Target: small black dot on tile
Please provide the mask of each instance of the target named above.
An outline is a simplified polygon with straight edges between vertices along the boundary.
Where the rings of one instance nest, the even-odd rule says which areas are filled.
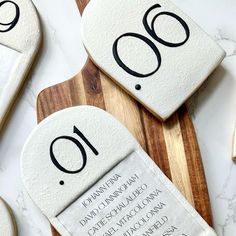
[[[136,84],[135,87],[136,90],[141,90],[141,85],[140,84]]]
[[[60,181],[60,183],[59,181],[60,185],[64,185],[64,181]]]

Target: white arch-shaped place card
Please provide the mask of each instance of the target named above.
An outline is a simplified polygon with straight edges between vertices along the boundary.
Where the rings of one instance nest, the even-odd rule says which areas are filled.
[[[0,197],[0,235],[5,236],[17,236],[17,229],[14,217],[12,211],[7,203]]]
[[[166,235],[170,233],[177,235],[216,236],[214,232],[187,201],[150,158],[127,129],[108,113],[98,108],[87,106],[81,106],[66,109],[53,114],[41,122],[31,134],[23,149],[21,160],[21,167],[23,182],[30,196],[43,213],[62,236],[86,235],[90,236],[101,235],[132,235],[136,236],[143,235],[147,231],[153,231],[154,235]]]
[[[0,127],[1,127],[12,104],[28,73],[38,51],[41,40],[40,22],[35,8],[31,0],[0,0],[0,61],[1,65],[0,70]]]
[[[94,62],[106,73],[155,115],[162,120],[167,119],[203,82],[208,76],[219,64],[225,56],[225,52],[195,23],[184,13],[168,0],[134,0],[130,1],[124,0],[94,0],[89,2],[83,13],[82,20],[82,38],[89,55]]]

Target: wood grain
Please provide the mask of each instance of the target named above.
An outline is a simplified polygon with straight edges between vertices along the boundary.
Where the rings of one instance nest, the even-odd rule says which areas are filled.
[[[178,188],[192,205],[209,224],[212,225],[212,220],[211,211],[207,187],[202,164],[201,157],[193,125],[189,114],[185,106],[182,106],[177,113],[163,124],[141,105],[120,88],[109,78],[94,65],[90,59],[88,59],[83,69],[76,76],[69,80],[43,90],[39,95],[37,101],[37,117],[39,122],[51,114],[68,107],[80,105],[93,105],[102,108],[112,114],[126,126],[156,163]],[[86,0],[77,0],[77,4],[81,14],[88,1]],[[52,227],[52,235],[59,235]]]

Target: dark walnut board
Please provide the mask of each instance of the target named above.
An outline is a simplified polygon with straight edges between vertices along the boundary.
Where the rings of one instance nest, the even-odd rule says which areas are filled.
[[[121,89],[109,78],[94,65],[89,58],[86,64],[81,71],[73,78],[60,84],[47,88],[40,93],[37,100],[37,112],[38,122],[55,112],[71,106],[86,105],[84,104],[96,106],[105,110],[112,114],[126,126],[156,163],[178,188],[191,204],[210,225],[212,225],[212,220],[211,211],[208,193],[201,157],[193,125],[189,114],[184,104],[167,122],[162,123],[156,119],[153,115]],[[89,0],[77,0],[77,4],[81,14]],[[52,233],[54,236],[59,235],[52,227]]]

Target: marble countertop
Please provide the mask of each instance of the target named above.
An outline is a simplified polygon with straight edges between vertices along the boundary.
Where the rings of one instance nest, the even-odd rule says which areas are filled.
[[[236,20],[236,0],[230,0],[175,0],[173,1],[188,14],[226,50],[227,56],[220,67],[213,73],[209,79],[188,102],[193,119],[203,159],[214,218],[214,228],[220,236],[231,236],[236,235],[236,166],[231,159],[231,147],[233,131],[236,118],[236,32],[235,24]],[[49,86],[66,80],[77,74],[85,62],[87,56],[81,41],[80,30],[80,15],[74,0],[67,1],[61,0],[33,0],[40,14],[44,35],[44,43],[41,54],[28,82],[22,92],[18,97],[18,101],[0,141],[0,195],[7,200],[15,212],[20,236],[27,235],[35,236],[40,235],[46,236],[50,234],[50,229],[47,221],[30,199],[23,187],[20,176],[20,155],[24,142],[36,124],[36,97],[41,90]]]

